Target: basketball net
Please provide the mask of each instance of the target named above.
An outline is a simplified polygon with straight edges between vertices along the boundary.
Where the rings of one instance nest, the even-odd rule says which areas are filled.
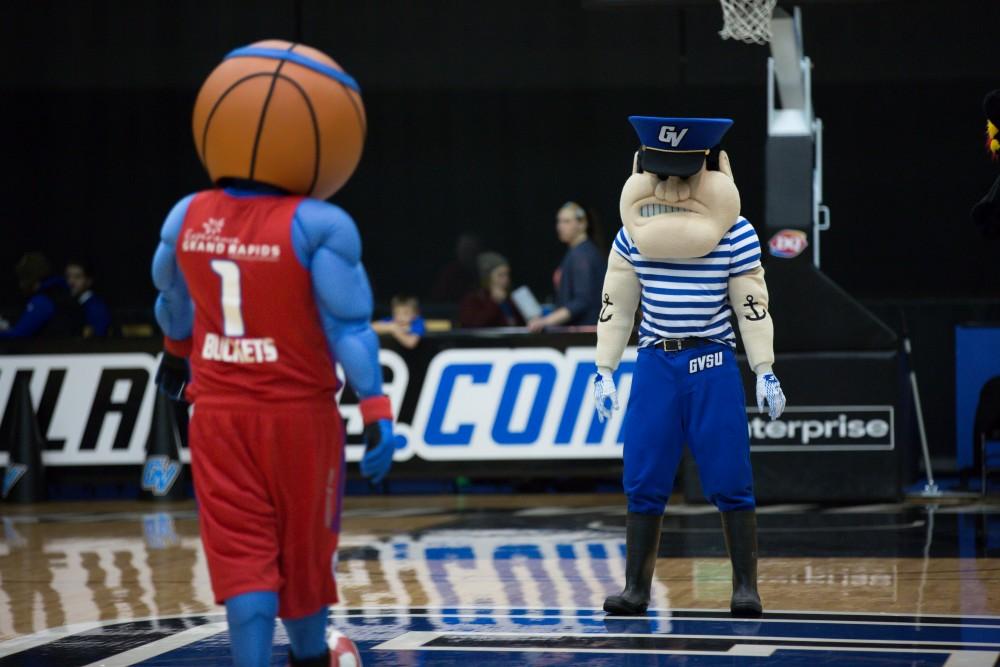
[[[763,45],[769,43],[771,38],[771,18],[777,0],[720,0],[723,12],[724,25],[719,34],[723,39],[733,39],[742,41],[746,43]]]

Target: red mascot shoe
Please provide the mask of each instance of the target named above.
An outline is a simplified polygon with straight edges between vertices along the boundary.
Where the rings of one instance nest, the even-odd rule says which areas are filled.
[[[362,667],[362,661],[357,647],[354,642],[334,628],[331,628],[328,636],[328,644],[330,647],[330,663],[331,667]]]

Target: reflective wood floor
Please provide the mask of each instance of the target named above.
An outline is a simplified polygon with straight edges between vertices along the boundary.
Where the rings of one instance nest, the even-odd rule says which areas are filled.
[[[450,664],[447,649],[413,648],[399,638],[414,628],[401,626],[395,634],[385,629],[384,618],[452,617],[448,628],[514,625],[546,630],[546,618],[599,618],[604,596],[621,588],[624,565],[624,509],[620,496],[513,496],[347,498],[337,572],[342,601],[332,614],[361,628],[375,625],[386,631],[372,639],[370,664],[411,664],[399,656],[434,655],[437,661],[418,664]],[[969,618],[1000,615],[1000,505],[986,503],[925,505],[905,504],[825,509],[806,505],[765,507],[760,509],[761,595],[773,619],[818,618],[777,612],[849,612],[860,615],[893,614],[909,619],[901,623],[932,625],[936,614]],[[0,543],[0,665],[54,663],[17,661],[27,653],[17,648],[44,641],[39,632],[71,625],[165,617],[201,618],[218,633],[221,609],[213,604],[193,504],[94,503],[3,507],[3,539]],[[679,618],[685,614],[725,618],[731,578],[717,515],[710,507],[677,504],[668,508],[655,579],[652,618]],[[571,649],[572,662],[537,662],[549,649],[517,645],[533,658],[522,664],[605,664],[600,657],[632,650]],[[1000,650],[1000,617],[972,625],[996,625],[997,635],[969,645],[982,653],[981,660],[951,664],[996,664],[991,652]],[[660,660],[686,653],[669,647],[634,653]],[[176,664],[225,664],[225,642],[213,644],[218,663],[202,658]],[[145,660],[94,664],[162,664],[140,653]],[[616,633],[601,625],[606,636],[635,636],[635,632]],[[641,631],[662,636],[663,628]]]

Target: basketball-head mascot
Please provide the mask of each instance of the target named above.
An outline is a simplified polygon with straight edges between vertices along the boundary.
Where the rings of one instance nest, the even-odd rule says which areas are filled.
[[[199,156],[213,183],[248,181],[269,185],[289,193],[326,200],[340,189],[352,175],[360,159],[366,132],[365,112],[358,83],[330,57],[312,47],[275,40],[266,40],[230,52],[204,83],[196,100],[193,117],[194,141]]]
[[[998,177],[984,198],[973,207],[972,216],[975,224],[986,238],[1000,238],[1000,177]],[[994,90],[987,94],[984,101],[984,112],[987,118],[986,129],[986,149],[995,162],[1000,152],[1000,104],[1000,90]]]
[[[719,146],[732,121],[725,119],[638,117],[629,118],[642,142],[619,200],[623,225],[613,244],[604,285],[604,305],[597,328],[595,402],[599,417],[606,420],[618,406],[616,369],[632,333],[636,310],[641,306],[642,319],[638,326],[639,347],[624,424],[624,487],[628,499],[626,585],[621,594],[608,597],[603,608],[611,615],[644,614],[649,602],[653,571],[660,541],[661,521],[685,443],[696,459],[705,496],[719,508],[733,570],[732,614],[758,617],[763,609],[757,590],[757,552],[755,508],[743,387],[735,356],[734,310],[748,359],[757,376],[757,409],[767,406],[772,420],[780,416],[786,401],[773,371],[773,330],[758,238],[751,224],[740,215],[740,199],[726,153]]]
[[[366,448],[361,473],[377,484],[387,473],[402,439],[394,434],[390,401],[383,393],[377,338],[371,329],[372,295],[361,259],[361,241],[355,222],[343,209],[325,201],[345,184],[359,163],[366,132],[365,113],[357,82],[324,52],[299,44],[269,39],[231,51],[211,73],[197,96],[193,117],[194,146],[215,187],[182,198],[167,216],[153,263],[153,276],[159,295],[154,312],[165,335],[165,354],[156,378],[162,391],[175,398],[183,396],[195,406],[189,436],[203,542],[216,601],[225,604],[234,660],[237,665],[270,664],[275,617],[282,617],[290,642],[292,665],[360,664],[356,648],[341,634],[328,646],[326,635],[328,606],[338,600],[331,566],[338,542],[341,493],[344,481],[344,430],[336,404],[338,361],[358,398]]]

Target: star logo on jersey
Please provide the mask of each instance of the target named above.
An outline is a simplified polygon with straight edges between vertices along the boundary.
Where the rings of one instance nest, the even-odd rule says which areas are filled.
[[[219,236],[225,223],[225,218],[209,218],[203,225],[204,233],[208,236]]]

